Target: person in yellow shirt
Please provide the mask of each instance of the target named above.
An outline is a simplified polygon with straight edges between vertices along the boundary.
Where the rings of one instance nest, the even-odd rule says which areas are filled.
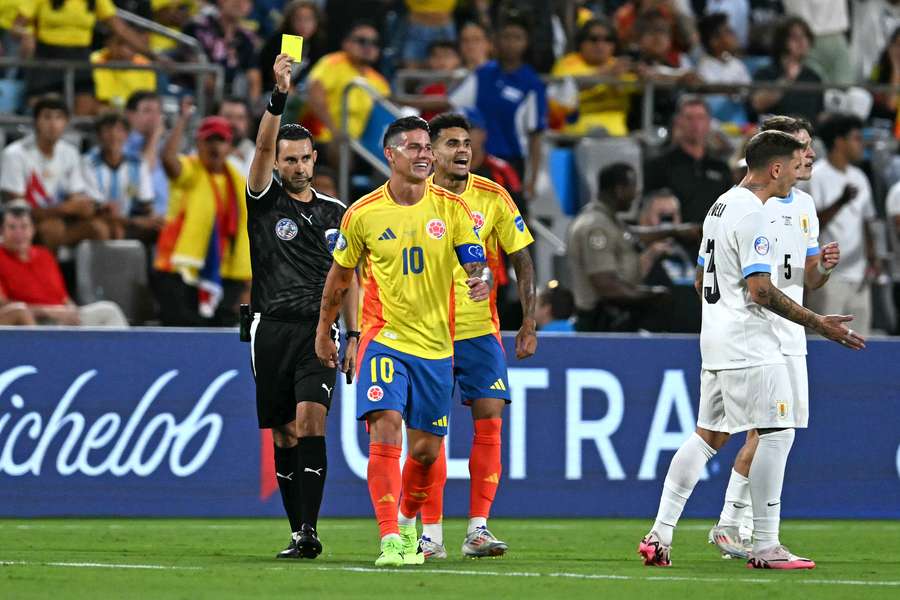
[[[497,490],[502,469],[500,452],[503,408],[510,400],[505,353],[501,344],[495,291],[487,303],[475,303],[467,297],[466,274],[457,268],[455,291],[454,378],[464,404],[471,407],[474,424],[474,438],[469,462],[470,482],[469,526],[462,548],[466,557],[501,556],[509,547],[495,536],[487,529],[487,520]],[[489,267],[500,264],[500,250],[506,253],[515,271],[524,320],[516,338],[516,358],[522,359],[532,356],[536,350],[534,269],[528,247],[534,240],[511,196],[503,187],[491,180],[471,173],[472,147],[470,135],[471,125],[463,115],[445,112],[429,121],[435,157],[435,171],[430,181],[462,197],[474,215],[477,232],[485,245]],[[442,451],[438,459],[439,476],[434,488],[422,508],[423,532],[421,542],[426,559],[446,558],[442,532],[443,490],[446,479],[446,456]]]
[[[323,56],[313,67],[308,76],[309,95],[308,102],[312,119],[303,119],[303,124],[309,128],[321,146],[330,142],[343,134],[343,103],[344,91],[353,79],[362,78],[379,94],[387,97],[390,93],[389,83],[374,67],[378,60],[380,52],[378,31],[370,24],[358,23],[349,30],[342,44],[342,50]],[[357,140],[365,130],[374,101],[367,92],[356,88],[349,93],[347,108],[347,135]],[[336,144],[328,148],[330,161],[336,165]]]
[[[120,109],[124,107],[129,97],[137,91],[156,91],[157,84],[155,71],[149,70],[116,70],[95,68],[93,74],[96,100]],[[105,47],[92,53],[90,58],[92,65],[99,65],[109,62],[130,62],[136,65],[149,65],[152,61],[141,55],[135,53],[131,47],[127,45],[121,37],[113,34],[108,39]]]
[[[402,62],[406,68],[420,68],[425,66],[429,48],[435,42],[456,40],[457,36],[453,15],[458,0],[405,0],[407,11],[404,41],[401,53]]]
[[[106,24],[112,32],[139,53],[154,58],[142,37],[116,16],[116,8],[112,0],[33,0],[19,3],[19,12],[16,23],[20,26],[32,25],[34,32],[32,40],[22,39],[25,47],[34,47],[34,59],[82,60],[86,63],[90,60],[92,38],[95,25],[99,22]],[[27,96],[32,97],[49,92],[63,92],[63,72],[52,69],[30,69],[27,75]],[[94,114],[97,108],[93,95],[93,81],[89,69],[75,73],[75,103],[73,112],[77,115]]]
[[[582,135],[601,127],[614,136],[624,136],[628,134],[626,120],[630,105],[630,97],[636,90],[632,85],[578,84],[577,98],[563,98],[548,92],[550,106],[551,122],[568,135]],[[551,75],[555,77],[601,76],[614,77],[626,83],[638,81],[632,70],[631,62],[626,58],[615,56],[616,42],[615,32],[605,20],[591,19],[584,23],[577,32],[575,42],[577,50],[560,58],[553,67]]]
[[[196,132],[197,153],[193,155],[179,155],[178,150],[193,107],[187,99],[161,153],[162,163],[170,182],[169,204],[165,223],[159,236],[155,261],[155,292],[160,305],[161,319],[164,325],[192,326],[209,325],[232,326],[238,323],[238,307],[242,300],[249,299],[249,284],[251,276],[245,195],[246,179],[227,159],[231,148],[232,130],[226,119],[218,116],[205,117]]]
[[[428,123],[417,117],[404,117],[389,125],[383,140],[384,153],[392,172],[387,183],[350,206],[343,218],[334,253],[334,261],[325,283],[316,340],[316,353],[325,366],[336,367],[337,350],[329,332],[358,265],[363,263],[363,295],[360,343],[358,353],[357,418],[367,421],[370,438],[368,485],[381,535],[381,553],[375,566],[398,566],[425,562],[415,525],[416,515],[434,486],[435,464],[447,431],[453,385],[452,363],[456,265],[460,264],[467,274],[468,297],[481,302],[490,296],[484,250],[475,231],[473,215],[462,199],[428,181],[433,159]],[[405,419],[409,452],[401,480],[399,456]],[[404,492],[398,518],[398,503],[403,487]]]

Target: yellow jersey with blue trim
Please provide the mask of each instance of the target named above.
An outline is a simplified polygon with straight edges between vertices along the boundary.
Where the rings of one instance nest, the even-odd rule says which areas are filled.
[[[476,230],[485,248],[488,265],[494,273],[504,268],[500,250],[509,255],[524,248],[534,241],[532,236],[517,206],[506,189],[492,180],[470,173],[465,189],[460,195],[472,212]],[[463,340],[490,334],[499,335],[500,329],[496,301],[496,286],[492,290],[488,302],[475,302],[468,297],[467,275],[462,267],[457,267],[455,287],[456,313],[455,340]]]
[[[419,202],[412,205],[397,204],[386,184],[351,205],[344,216],[334,252],[334,262],[346,268],[362,267],[361,328],[360,353],[373,340],[398,351],[422,358],[435,359],[451,357],[455,308],[454,281],[460,264],[485,261],[484,249],[476,233],[473,215],[463,199],[429,181]]]

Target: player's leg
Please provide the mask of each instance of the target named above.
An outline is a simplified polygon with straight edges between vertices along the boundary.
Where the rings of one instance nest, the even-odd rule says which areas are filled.
[[[718,522],[709,532],[709,542],[717,546],[725,558],[748,558],[751,544],[753,527],[752,506],[749,485],[749,471],[758,443],[758,434],[754,429],[746,432],[745,442],[735,459],[726,490],[723,507]]]
[[[398,516],[400,533],[404,543],[404,557],[407,564],[422,564],[426,558],[416,530],[416,516],[428,499],[440,472],[434,466],[442,451],[442,441],[448,430],[453,384],[453,367],[451,358],[431,360],[407,356],[406,361],[409,375],[411,395],[406,414],[408,454],[403,471],[403,496]]]
[[[750,469],[750,489],[753,503],[754,523],[754,543],[751,558],[747,563],[749,568],[806,569],[814,568],[816,564],[812,560],[794,555],[781,543],[779,539],[781,499],[786,464],[795,436],[796,415],[794,409],[794,397],[788,365],[768,365],[755,368],[755,387],[758,391],[754,398],[754,417],[759,435],[758,447]]]
[[[701,370],[701,395],[697,429],[681,446],[672,459],[665,478],[656,520],[650,532],[641,540],[638,551],[647,566],[667,566],[671,565],[670,552],[674,531],[686,503],[698,481],[708,460],[726,443],[729,437],[719,373]]]
[[[376,566],[402,566],[404,562],[397,518],[401,486],[400,456],[401,452],[403,419],[407,410],[409,383],[406,365],[394,351],[376,342],[368,342],[359,351],[357,390],[357,418],[367,420],[370,438],[367,478],[369,491],[381,537],[381,554],[375,562]]]
[[[454,365],[456,379],[464,403],[471,406],[474,430],[473,443],[469,459],[470,489],[469,521],[466,538],[462,546],[463,556],[474,557],[499,556],[507,551],[508,545],[495,537],[486,526],[502,473],[501,448],[501,437],[503,409],[510,399],[505,356],[500,340],[495,335],[487,335],[460,341],[455,344]]]
[[[421,514],[423,526],[423,530],[420,542],[426,560],[437,559],[443,559],[447,557],[446,548],[444,547],[442,521],[443,517],[443,505],[444,489],[447,479],[447,461],[445,448],[443,444],[437,458],[432,466],[432,475],[434,483],[430,492],[421,509]]]

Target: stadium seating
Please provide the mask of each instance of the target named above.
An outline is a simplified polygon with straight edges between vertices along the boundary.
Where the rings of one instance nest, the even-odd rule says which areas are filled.
[[[81,305],[102,300],[107,300],[117,303],[131,323],[139,323],[145,319],[148,313],[148,299],[147,254],[142,243],[135,240],[118,240],[103,242],[83,241],[75,248],[76,298]]]

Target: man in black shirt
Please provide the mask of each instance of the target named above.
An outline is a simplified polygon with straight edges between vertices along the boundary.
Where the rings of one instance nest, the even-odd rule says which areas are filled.
[[[251,357],[257,392],[257,409],[260,428],[272,428],[276,476],[293,535],[287,548],[276,556],[280,558],[315,558],[323,549],[315,531],[326,477],[325,422],[336,380],[336,370],[322,366],[316,358],[314,343],[322,293],[346,205],[334,198],[317,193],[310,185],[317,154],[309,131],[297,124],[279,126],[290,83],[292,60],[288,55],[278,55],[274,68],[276,87],[261,121],[247,185],[248,225],[252,271],[251,308],[254,316],[250,330]],[[343,314],[348,340],[342,371],[352,378],[358,337],[356,329],[357,290],[355,280],[345,302]],[[340,331],[335,323],[331,330],[336,342]],[[272,176],[274,164],[278,177]]]

